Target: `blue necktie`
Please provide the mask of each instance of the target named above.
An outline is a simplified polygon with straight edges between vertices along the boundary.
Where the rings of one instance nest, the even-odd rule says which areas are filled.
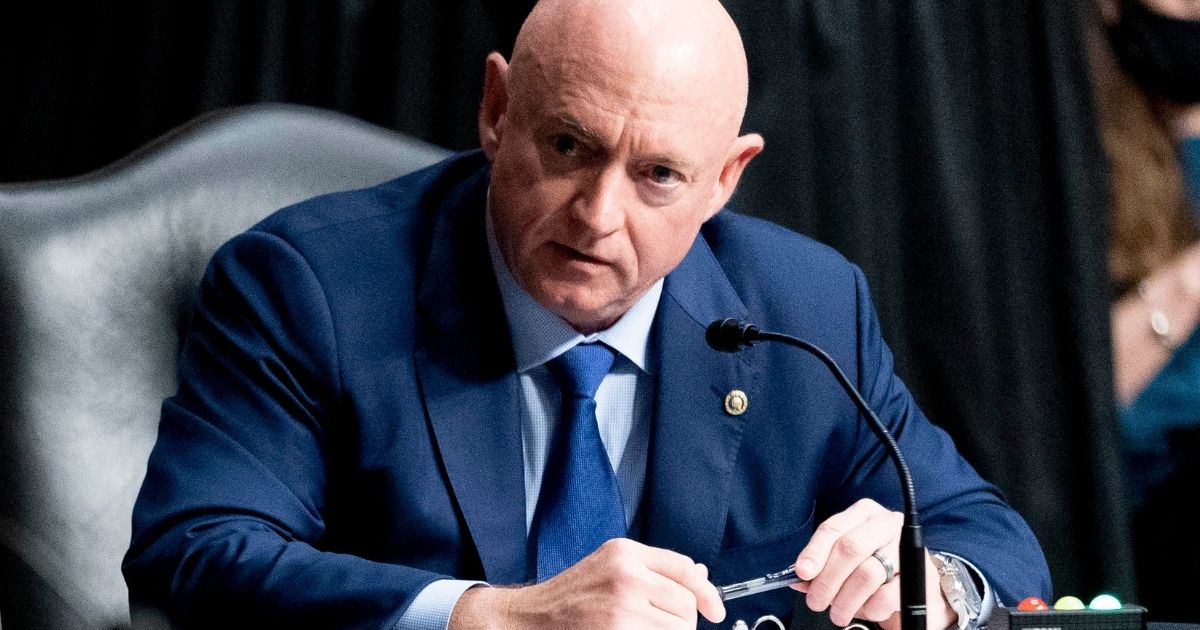
[[[562,414],[554,435],[543,477],[531,533],[536,543],[537,582],[544,581],[573,565],[609,539],[626,536],[627,531],[623,503],[617,480],[600,437],[596,416],[595,392],[614,362],[613,350],[601,344],[580,344],[548,363],[547,367],[563,391]]]

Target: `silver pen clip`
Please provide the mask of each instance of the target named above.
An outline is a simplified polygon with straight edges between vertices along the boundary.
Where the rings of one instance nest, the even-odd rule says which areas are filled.
[[[793,565],[781,571],[769,574],[765,576],[741,582],[719,587],[718,588],[722,601],[727,601],[780,588],[805,581],[800,579],[796,574]]]

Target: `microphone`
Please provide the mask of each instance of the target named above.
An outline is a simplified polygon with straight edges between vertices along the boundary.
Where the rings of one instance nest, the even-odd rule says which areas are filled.
[[[901,534],[898,572],[901,594],[901,630],[926,630],[925,552],[916,504],[913,480],[907,463],[894,438],[831,356],[820,348],[804,340],[788,335],[764,330],[745,321],[728,318],[714,321],[706,329],[706,340],[713,349],[723,352],[735,353],[750,347],[758,341],[778,342],[805,350],[823,362],[866,419],[873,432],[883,444],[891,457],[902,485],[904,505],[904,521]]]
[[[760,329],[755,325],[739,320],[728,318],[712,322],[706,329],[706,341],[712,348],[722,352],[735,353],[748,348],[759,339]]]

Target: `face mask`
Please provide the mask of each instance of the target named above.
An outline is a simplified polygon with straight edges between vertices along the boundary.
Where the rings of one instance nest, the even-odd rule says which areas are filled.
[[[1200,20],[1181,20],[1164,16],[1148,8],[1139,0],[1125,0],[1122,4],[1122,14],[1118,23],[1109,29],[1109,34],[1115,51],[1123,66],[1144,89],[1183,105],[1200,102]]]

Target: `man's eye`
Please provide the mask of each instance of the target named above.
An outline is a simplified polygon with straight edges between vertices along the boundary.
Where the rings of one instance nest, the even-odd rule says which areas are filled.
[[[649,175],[650,179],[655,183],[661,185],[671,185],[677,183],[681,179],[678,173],[671,168],[661,165],[656,165],[650,168]]]
[[[578,144],[575,138],[569,135],[561,134],[553,138],[554,149],[559,153],[563,155],[571,156],[576,154],[578,150]]]

